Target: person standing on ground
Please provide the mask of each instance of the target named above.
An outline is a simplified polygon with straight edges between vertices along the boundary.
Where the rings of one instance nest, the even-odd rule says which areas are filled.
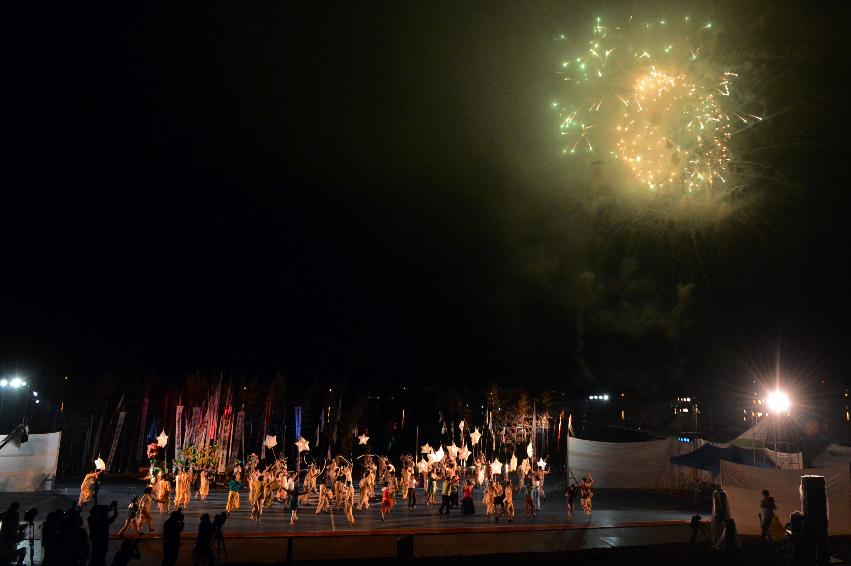
[[[354,498],[354,489],[350,481],[347,480],[344,487],[345,491],[343,498],[343,503],[346,516],[349,524],[353,526],[355,524],[355,520],[353,516]]]
[[[296,472],[293,472],[289,477],[287,481],[287,489],[289,508],[291,512],[290,520],[290,524],[295,525],[298,519],[298,489]]]
[[[168,519],[164,522],[163,529],[163,557],[162,566],[174,566],[177,562],[180,545],[180,537],[184,527],[184,516],[179,508],[171,513]]]
[[[139,500],[138,496],[134,495],[131,498],[127,508],[127,516],[124,524],[118,533],[118,537],[123,537],[124,533],[130,528],[133,527],[138,535],[139,531],[139,527],[137,523],[137,519],[139,507]]]
[[[593,494],[592,490],[593,480],[590,473],[585,477],[583,477],[578,487],[582,506],[588,517],[588,521],[590,521],[592,516],[592,500]]]
[[[441,504],[438,512],[442,515],[444,514],[444,509],[446,509],[446,515],[450,515],[451,504],[450,499],[451,495],[452,483],[450,475],[446,473],[443,479],[443,483],[441,493]]]
[[[202,565],[210,565],[214,563],[212,544],[214,533],[214,527],[210,519],[209,514],[205,513],[201,515],[195,545],[193,549],[192,558],[193,565],[199,566]]]
[[[90,562],[90,566],[105,566],[109,539],[109,527],[117,519],[117,501],[113,501],[109,507],[102,505],[94,505],[91,510],[87,519],[89,530],[89,538],[91,546]],[[111,516],[107,511],[112,510]]]
[[[240,496],[239,492],[240,488],[240,482],[233,478],[228,485],[228,494],[226,504],[226,512],[229,514],[234,511],[239,509],[240,505]]]
[[[383,522],[385,519],[385,515],[389,514],[389,513],[393,506],[393,501],[391,490],[387,481],[385,479],[381,494],[381,518]]]
[[[415,509],[416,501],[417,475],[413,473],[409,473],[408,482],[408,509]]]
[[[772,520],[775,515],[776,505],[774,499],[770,494],[768,490],[764,489],[762,492],[763,497],[760,504],[761,539],[764,544],[769,538],[769,531]]]
[[[465,483],[463,490],[461,505],[462,515],[471,515],[475,514],[473,500],[473,486],[472,481],[468,479]]]
[[[568,515],[567,520],[571,521],[573,516],[574,510],[574,506],[575,498],[578,492],[578,489],[575,483],[570,485],[567,492],[568,504]]]
[[[145,488],[143,495],[139,501],[137,521],[137,531],[141,530],[143,524],[147,524],[149,532],[154,532],[153,523],[153,518],[151,514],[151,508],[153,500],[152,495],[152,489],[150,486]]]

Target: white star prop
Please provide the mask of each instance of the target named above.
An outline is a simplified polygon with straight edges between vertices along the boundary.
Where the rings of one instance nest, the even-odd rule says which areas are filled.
[[[502,468],[503,464],[497,459],[495,459],[490,465],[492,474],[498,475],[502,473]]]
[[[424,473],[428,471],[429,469],[429,465],[427,461],[423,458],[417,464],[417,468],[419,473]]]
[[[477,426],[474,430],[474,432],[470,433],[471,440],[474,445],[477,444],[482,435],[481,434],[478,430]]]
[[[526,452],[527,452],[527,456],[531,459],[533,458],[534,450],[533,443],[530,441],[527,447]]]
[[[524,475],[528,473],[531,467],[529,461],[529,459],[524,459],[521,464],[520,468]]]
[[[365,434],[360,434],[362,435],[358,436],[359,441],[359,445],[366,445],[369,440],[370,437]]]
[[[465,427],[465,423],[462,419],[459,423],[459,428],[462,433]]]
[[[458,453],[458,457],[462,462],[466,463],[467,460],[471,453],[465,446],[459,449]]]
[[[263,445],[267,448],[270,449],[274,448],[277,444],[277,440],[275,435],[266,435],[265,438]]]
[[[309,441],[305,439],[301,436],[298,441],[294,443],[298,448],[299,453],[305,451],[309,451]]]
[[[442,445],[437,451],[432,453],[428,455],[429,460],[431,463],[435,463],[439,462],[444,459],[445,454]]]
[[[427,443],[425,445],[421,446],[421,454],[429,454],[433,452],[433,448]]]
[[[537,464],[539,468],[539,469],[544,470],[547,464],[542,458],[538,460]]]
[[[450,458],[455,459],[457,456],[459,451],[459,447],[457,447],[453,441],[452,445],[448,446],[447,449]]]
[[[97,470],[105,470],[106,466],[104,461],[99,457],[94,461],[95,466]]]
[[[167,445],[168,439],[169,437],[165,434],[164,429],[158,437],[157,435],[157,443],[158,447],[164,447]]]
[[[517,468],[518,461],[516,455],[512,455],[512,456],[509,463],[509,467],[508,471],[511,472],[515,471]]]

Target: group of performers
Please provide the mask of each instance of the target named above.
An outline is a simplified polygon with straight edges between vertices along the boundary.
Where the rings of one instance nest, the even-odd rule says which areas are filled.
[[[500,473],[482,456],[475,458],[472,466],[466,466],[447,456],[441,460],[429,462],[424,458],[418,463],[410,454],[401,457],[399,475],[388,458],[369,454],[356,458],[362,472],[356,491],[353,478],[355,465],[344,457],[330,458],[320,467],[303,459],[294,470],[288,470],[286,459],[278,459],[263,468],[255,454],[251,454],[244,465],[238,459],[233,462],[227,486],[226,512],[230,514],[240,509],[240,492],[247,487],[250,520],[257,521],[277,502],[290,512],[290,524],[297,524],[299,508],[315,499],[315,514],[341,510],[350,525],[356,525],[354,511],[367,511],[372,501],[379,501],[382,521],[392,512],[399,495],[410,510],[416,508],[416,490],[422,488],[425,492],[425,506],[439,506],[436,499],[439,483],[441,499],[438,511],[443,516],[459,506],[462,515],[475,515],[474,488],[481,488],[483,493],[481,501],[487,518],[515,520],[514,496],[520,493],[525,497],[525,517],[534,518],[541,509],[541,501],[547,497],[543,486],[549,472],[541,468],[517,467],[510,473]],[[193,483],[198,485],[196,496],[203,504],[218,476],[210,464],[196,470],[193,465],[176,465],[170,470],[162,470],[153,459],[148,475],[141,479],[147,484],[141,497],[133,496],[129,502],[126,521],[118,534],[133,528],[139,534],[146,525],[153,532],[152,508],[155,502],[162,517],[174,509],[186,510],[190,507]],[[590,474],[568,487],[568,520],[572,520],[574,499],[579,494],[582,506],[590,522],[593,479]],[[95,494],[101,470],[86,475],[82,483],[78,506],[82,507]]]

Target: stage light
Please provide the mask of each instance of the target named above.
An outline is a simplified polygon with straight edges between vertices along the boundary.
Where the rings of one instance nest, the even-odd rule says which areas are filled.
[[[0,387],[6,387],[9,385],[9,381],[6,379],[0,379]]]
[[[603,400],[608,401],[609,399],[609,395],[604,395],[603,398]]]
[[[26,383],[22,381],[20,377],[14,377],[9,383],[10,387],[17,388],[22,387]]]
[[[33,391],[33,397],[38,397],[38,393],[37,391]]]
[[[787,394],[778,390],[769,393],[767,399],[767,403],[772,412],[783,412],[788,411],[790,404],[790,400]]]

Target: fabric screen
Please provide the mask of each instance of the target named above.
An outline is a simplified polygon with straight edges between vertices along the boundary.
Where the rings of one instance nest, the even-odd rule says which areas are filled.
[[[45,434],[30,434],[27,442],[23,443],[20,448],[16,448],[11,442],[0,450],[0,492],[33,492],[53,489],[58,460],[61,432],[56,432]]]

